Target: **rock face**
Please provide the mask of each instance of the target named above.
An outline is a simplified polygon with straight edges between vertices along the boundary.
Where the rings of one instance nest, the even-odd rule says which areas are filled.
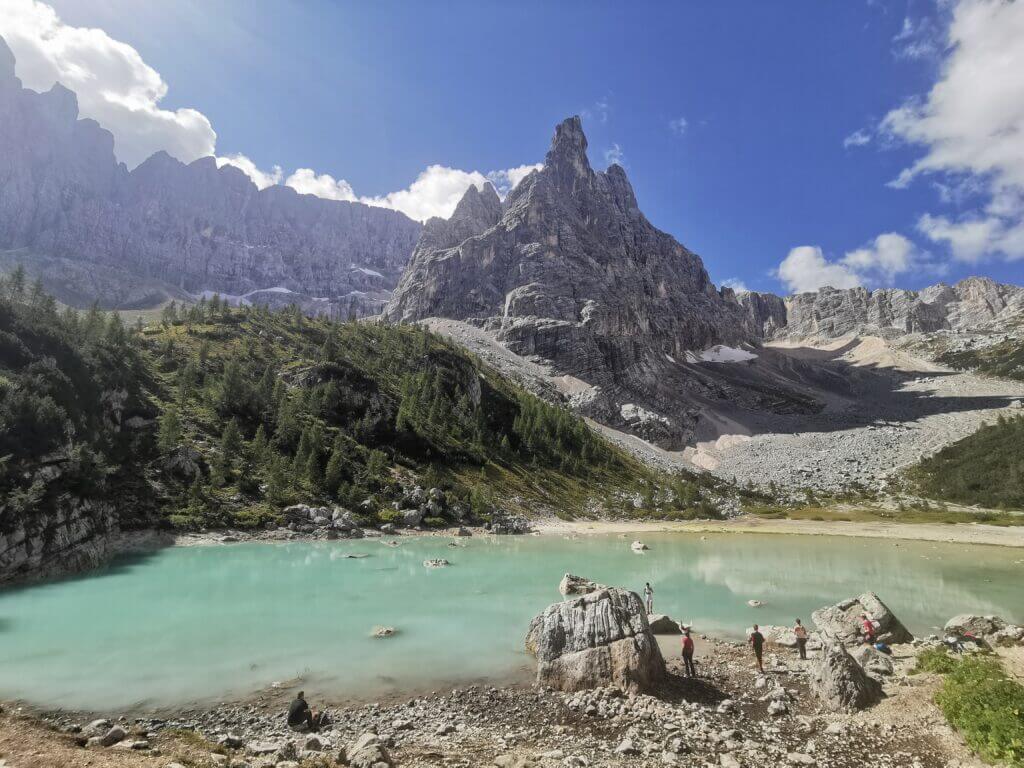
[[[883,694],[881,684],[868,675],[839,642],[826,642],[818,657],[811,680],[811,689],[826,707],[836,712],[852,712],[863,709],[880,701]]]
[[[737,344],[755,336],[748,315],[730,290],[716,291],[699,257],[651,224],[642,214],[624,170],[616,164],[601,173],[590,168],[580,119],[573,117],[559,124],[543,167],[522,180],[502,205],[492,188],[469,189],[450,221],[429,220],[384,316],[392,322],[412,322],[435,316],[467,321],[485,328],[517,355],[542,357],[558,371],[570,374],[601,390],[589,412],[609,423],[623,422],[619,406],[626,401],[666,415],[662,433],[679,435],[692,425],[692,416],[679,406],[678,389],[705,385],[680,367],[690,350],[702,350],[718,343]]]
[[[563,577],[559,585],[559,592],[563,595],[568,596],[585,594],[606,588],[605,586],[583,577],[567,573]]]
[[[641,600],[635,593],[615,588],[607,588],[552,605],[532,620],[526,639],[526,648],[537,656],[537,684],[565,691],[571,691],[614,685],[631,692],[647,691],[662,678],[665,672],[665,664],[656,641],[650,629]]]
[[[353,203],[321,199],[278,185],[259,190],[243,172],[229,165],[218,169],[212,156],[184,165],[161,151],[130,172],[114,158],[114,137],[92,120],[79,120],[76,95],[58,84],[45,94],[23,89],[14,72],[14,57],[0,38],[0,249],[24,249],[15,255],[60,298],[86,305],[97,297],[107,306],[143,305],[164,298],[215,291],[249,301],[274,304],[297,302],[309,310],[330,313],[379,311],[405,265],[422,227],[399,212]]]
[[[830,338],[856,334],[895,337],[912,333],[926,333],[943,330],[968,331],[1024,316],[1024,287],[997,283],[989,278],[969,277],[951,286],[941,283],[919,291],[892,289],[867,290],[863,288],[837,289],[826,287],[812,293],[800,293],[783,300],[773,294],[747,293],[739,295],[738,301],[746,310],[755,328],[760,328],[764,338],[797,338],[820,337]]]
[[[878,639],[888,644],[912,642],[913,637],[875,593],[867,592],[855,598],[850,598],[834,605],[818,609],[812,613],[812,619],[826,641],[834,638],[844,645],[853,645],[859,643],[862,623],[859,617],[862,613],[880,624],[875,633]]]

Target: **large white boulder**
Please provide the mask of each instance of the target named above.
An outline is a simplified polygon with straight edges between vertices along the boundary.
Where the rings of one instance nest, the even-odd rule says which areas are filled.
[[[559,585],[559,592],[563,595],[567,596],[584,594],[605,588],[605,585],[599,584],[584,577],[566,573],[563,577]]]
[[[649,691],[665,674],[665,663],[649,625],[642,601],[636,593],[616,588],[604,588],[573,599],[553,604],[532,620],[526,639],[526,648],[537,656],[537,684],[565,691],[573,691],[613,685],[631,692]]]
[[[878,624],[875,635],[877,639],[889,644],[908,643],[913,640],[913,636],[874,592],[866,592],[858,597],[850,598],[833,605],[821,608],[812,613],[812,620],[825,638],[835,638],[847,646],[861,643],[861,615],[865,614]]]
[[[811,680],[811,689],[826,707],[836,712],[853,712],[875,704],[881,699],[883,694],[881,684],[865,672],[839,641],[826,641],[813,669]]]

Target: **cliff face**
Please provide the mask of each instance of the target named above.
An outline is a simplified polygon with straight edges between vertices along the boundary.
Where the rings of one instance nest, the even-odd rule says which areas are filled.
[[[951,286],[942,283],[917,291],[890,289],[867,290],[862,288],[840,290],[826,287],[815,293],[796,294],[783,300],[771,294],[750,293],[741,295],[739,300],[763,330],[765,338],[780,337],[800,338],[819,337],[829,338],[857,334],[868,334],[892,337],[913,333],[927,333],[943,330],[966,332],[1024,317],[1024,288],[995,282],[984,277],[970,277]]]
[[[620,390],[618,399],[656,400],[661,370],[685,359],[687,351],[722,343],[738,343],[753,336],[746,313],[730,292],[717,292],[699,258],[643,216],[623,168],[613,164],[606,172],[594,172],[586,156],[586,140],[578,118],[570,118],[558,126],[543,168],[524,179],[501,206],[492,188],[469,191],[450,221],[429,221],[384,316],[394,322],[408,322],[435,316],[473,322],[494,333],[514,353],[546,359],[559,372],[571,374],[608,393]]]
[[[0,39],[0,249],[23,249],[26,261],[37,255],[121,269],[195,294],[205,290],[238,296],[269,287],[295,292],[291,300],[325,309],[354,302],[369,311],[378,310],[401,273],[422,227],[399,212],[353,203],[321,199],[277,185],[260,191],[243,172],[229,165],[218,169],[212,157],[185,165],[160,152],[130,172],[115,160],[113,136],[92,120],[79,120],[76,95],[59,85],[42,95],[23,88],[14,74],[14,58]]]

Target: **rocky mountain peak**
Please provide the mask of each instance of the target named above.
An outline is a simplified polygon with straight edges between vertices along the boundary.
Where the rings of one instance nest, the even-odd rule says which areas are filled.
[[[589,178],[593,173],[587,155],[587,142],[579,116],[573,116],[556,125],[555,134],[545,160],[545,168],[550,170],[549,175],[555,180],[557,188],[569,190],[573,189],[579,180]]]
[[[472,183],[463,196],[452,215],[451,220],[463,220],[486,221],[490,227],[501,217],[501,201],[490,182],[485,182],[482,191]]]
[[[0,87],[16,79],[15,72],[15,58],[13,53],[1,35],[0,38]]]

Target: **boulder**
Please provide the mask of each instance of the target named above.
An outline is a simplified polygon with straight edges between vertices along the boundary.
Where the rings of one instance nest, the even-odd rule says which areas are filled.
[[[532,620],[526,639],[526,648],[538,658],[536,683],[567,692],[613,685],[630,692],[649,691],[665,674],[665,663],[647,620],[642,601],[636,593],[616,588],[604,588],[573,599],[553,604]]]
[[[831,606],[821,608],[812,613],[812,620],[825,638],[835,638],[845,645],[853,645],[861,642],[861,624],[860,615],[865,614],[879,625],[876,631],[876,638],[888,644],[908,643],[913,640],[913,636],[878,597],[874,592],[867,592],[857,597],[848,599]]]
[[[605,588],[605,586],[597,583],[586,578],[567,573],[563,577],[559,585],[559,592],[563,595],[567,596],[584,594]]]
[[[381,742],[377,734],[373,732],[366,732],[359,736],[346,750],[346,754],[350,768],[390,768],[394,765],[389,754]]]
[[[105,747],[109,747],[121,741],[126,738],[127,732],[120,726],[114,725],[102,736],[99,743]]]
[[[431,568],[440,568],[449,566],[450,564],[448,560],[443,558],[435,558],[431,559],[428,559],[423,562],[424,567]]]
[[[423,519],[424,515],[424,511],[420,509],[408,509],[400,511],[402,525],[406,527],[415,527],[419,526]]]
[[[959,635],[968,634],[977,637],[983,637],[994,634],[1007,627],[1007,622],[999,617],[990,615],[986,616],[966,614],[961,614],[950,619],[944,626],[944,631],[948,634],[955,634]]]
[[[170,451],[164,461],[164,469],[172,475],[182,480],[193,480],[197,477],[202,477],[206,472],[207,466],[200,452],[192,446],[181,445]]]
[[[385,638],[390,637],[396,634],[396,630],[394,627],[386,626],[375,626],[370,636],[377,638]]]
[[[679,624],[668,616],[663,614],[649,614],[647,617],[649,626],[653,634],[658,635],[680,635],[682,631]]]
[[[876,677],[893,675],[894,670],[894,665],[891,657],[879,651],[872,646],[868,645],[864,645],[855,649],[852,654],[854,658],[867,673]]]
[[[471,537],[472,533],[469,529],[463,526],[459,526],[456,530],[454,535],[458,537]]]
[[[863,709],[878,702],[882,697],[882,686],[878,681],[868,675],[840,642],[831,639],[826,641],[814,667],[811,679],[811,689],[827,708],[836,712],[852,712]]]

